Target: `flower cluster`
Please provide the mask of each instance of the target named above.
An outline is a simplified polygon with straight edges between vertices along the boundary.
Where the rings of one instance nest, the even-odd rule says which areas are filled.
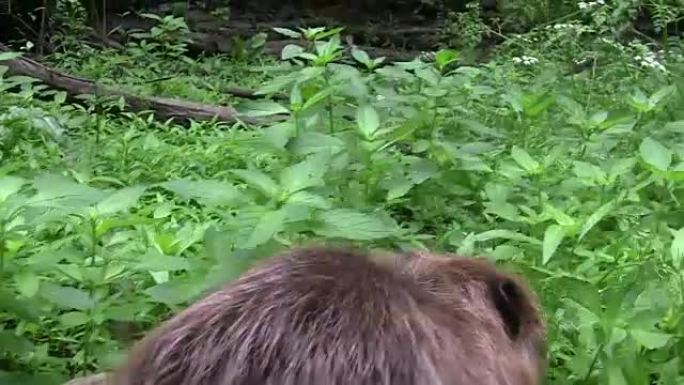
[[[634,59],[639,65],[645,68],[650,68],[658,70],[662,72],[668,72],[664,65],[659,62],[658,59],[654,53],[650,51],[646,51],[640,55],[635,55]]]
[[[605,5],[605,1],[603,0],[597,0],[595,1],[590,1],[586,2],[582,1],[579,2],[578,5],[581,10],[595,8],[593,7]]]
[[[513,57],[512,60],[515,64],[520,64],[528,66],[534,65],[534,64],[538,63],[538,59],[534,57],[528,56],[523,56],[519,57]]]
[[[576,27],[576,25],[575,24],[567,23],[559,23],[551,25],[550,25],[545,28],[547,29],[562,30],[575,29]]]

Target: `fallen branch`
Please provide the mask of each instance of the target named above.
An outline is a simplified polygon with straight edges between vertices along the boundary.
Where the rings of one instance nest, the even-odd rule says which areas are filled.
[[[206,121],[216,120],[231,123],[242,121],[254,124],[261,123],[267,123],[284,119],[282,115],[269,118],[265,120],[257,120],[245,117],[240,117],[237,111],[231,106],[224,106],[208,105],[182,100],[157,97],[144,97],[135,95],[113,88],[104,86],[89,80],[73,76],[60,72],[28,58],[22,57],[4,62],[13,73],[27,76],[38,79],[52,87],[64,90],[72,97],[86,94],[119,97],[123,98],[128,107],[135,112],[144,112],[151,111],[158,119],[165,120],[169,119],[185,121],[191,120]],[[0,43],[0,51],[10,52],[8,47]]]

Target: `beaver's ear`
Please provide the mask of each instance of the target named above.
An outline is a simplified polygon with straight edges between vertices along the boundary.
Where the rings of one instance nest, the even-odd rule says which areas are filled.
[[[525,317],[525,312],[529,311],[528,298],[523,288],[513,278],[503,276],[493,279],[490,283],[490,290],[494,304],[503,321],[509,335],[513,340],[519,336],[522,322]]]

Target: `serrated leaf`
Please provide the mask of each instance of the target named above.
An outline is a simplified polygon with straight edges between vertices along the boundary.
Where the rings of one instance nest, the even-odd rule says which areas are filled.
[[[32,301],[24,299],[20,300],[16,298],[14,293],[0,287],[0,310],[1,310],[21,319],[33,322],[39,322],[39,317],[38,312],[35,306],[32,306]]]
[[[543,246],[542,245],[543,253],[542,262],[545,266],[555,253],[558,247],[566,235],[566,229],[559,225],[554,224],[547,227],[544,235]]]
[[[398,226],[391,221],[384,220],[379,217],[364,213],[348,209],[337,209],[321,213],[319,219],[323,225],[313,230],[318,234],[329,237],[355,240],[370,240],[390,237],[397,234],[399,230]]]
[[[413,186],[415,186],[415,183],[402,175],[398,175],[382,183],[382,187],[386,189],[387,193],[386,200],[390,201],[401,197],[408,193]]]
[[[546,203],[544,206],[544,214],[548,215],[552,218],[560,225],[566,227],[570,227],[575,226],[575,219],[566,214],[562,211],[558,209],[554,206],[550,204]]]
[[[269,197],[276,197],[280,189],[277,183],[268,175],[258,170],[252,170],[244,169],[230,171],[252,187],[257,189],[265,195]]]
[[[310,156],[305,160],[284,169],[280,175],[280,184],[284,193],[291,194],[310,187],[323,185],[323,177],[328,167],[329,156],[323,152]]]
[[[156,271],[181,271],[190,269],[190,264],[186,258],[173,256],[169,256],[162,254],[156,249],[150,249],[148,252],[141,256],[139,261],[136,263],[135,268],[139,270],[155,272]]]
[[[643,160],[651,166],[660,171],[667,171],[672,161],[673,152],[652,138],[645,138],[640,145],[640,153]]]
[[[605,172],[599,167],[595,165],[586,162],[578,161],[573,162],[574,166],[574,172],[577,177],[583,179],[587,180],[593,184],[603,185],[607,183],[607,176]]]
[[[162,183],[161,186],[175,193],[184,199],[194,199],[203,204],[213,206],[234,205],[240,201],[241,195],[234,185],[228,182],[213,180],[196,180],[180,179]]]
[[[591,215],[587,218],[582,227],[579,235],[578,240],[582,240],[587,233],[608,214],[613,211],[616,205],[616,201],[612,200],[602,206]]]
[[[668,334],[658,332],[641,330],[636,330],[632,329],[629,334],[640,344],[644,347],[648,349],[658,349],[664,347],[670,340],[672,336]]]
[[[334,154],[342,151],[345,147],[344,142],[333,136],[316,132],[309,132],[305,135],[301,135],[296,137],[292,144],[292,151],[299,155],[306,155],[325,151]]]
[[[289,110],[287,108],[276,102],[271,100],[255,100],[253,101],[247,101],[240,104],[238,111],[241,116],[250,117],[263,117],[281,114],[289,114]]]
[[[437,52],[435,56],[435,61],[437,65],[440,69],[444,69],[448,65],[459,59],[458,58],[458,52],[454,50],[448,49],[442,49]]]
[[[59,317],[61,323],[63,327],[70,328],[75,327],[87,324],[90,322],[90,318],[88,314],[81,312],[75,311],[77,312],[70,312],[63,314]]]
[[[272,239],[274,235],[283,230],[284,226],[285,214],[285,210],[278,210],[266,213],[259,221],[249,237],[245,246],[243,247],[250,249],[261,245]]]
[[[128,210],[137,204],[138,201],[147,188],[143,186],[132,186],[123,188],[113,193],[109,196],[96,204],[95,208],[99,215],[103,215],[104,216],[113,214]]]
[[[83,275],[79,266],[75,264],[69,264],[63,263],[56,266],[58,270],[66,276],[78,282],[83,282]]]
[[[22,53],[18,52],[0,52],[0,62],[11,61],[9,60],[14,60],[22,56]]]
[[[495,230],[491,230],[480,233],[474,236],[474,240],[478,242],[483,242],[498,238],[520,241],[533,244],[540,245],[543,243],[537,239],[520,233],[515,231],[509,230],[497,229]]]
[[[326,210],[331,208],[331,204],[328,200],[321,196],[305,191],[300,191],[289,196],[287,202],[293,204],[298,204],[310,207]]]
[[[47,282],[42,282],[40,289],[40,295],[48,301],[62,308],[68,309],[87,310],[91,309],[95,304],[94,299],[85,291],[75,288],[62,286]]]
[[[187,302],[196,295],[198,289],[192,285],[186,282],[177,280],[171,280],[147,289],[145,292],[155,302],[175,306]]]
[[[303,35],[299,32],[288,29],[287,28],[273,27],[272,29],[276,32],[287,37],[289,37],[295,39],[300,39]]]
[[[40,277],[36,274],[32,272],[28,271],[22,271],[13,275],[14,280],[18,291],[24,296],[28,298],[31,298],[36,295],[40,287]]]
[[[287,60],[299,57],[303,54],[305,53],[305,52],[304,48],[295,44],[288,44],[282,49],[281,54],[281,60]]]
[[[368,54],[364,51],[356,47],[353,47],[351,52],[354,59],[358,61],[358,62],[366,65],[370,63],[370,58]]]
[[[34,180],[33,186],[38,192],[30,200],[31,205],[54,207],[68,207],[81,209],[84,207],[88,207],[106,198],[108,193],[104,191],[82,184],[76,182],[69,178],[59,175],[50,174],[42,176]]]
[[[607,373],[608,371],[608,383],[605,385],[628,385],[630,384],[625,375],[623,369],[618,362],[618,360],[610,360],[609,363]]]
[[[25,180],[21,178],[12,176],[5,176],[0,179],[0,202],[4,202],[9,196],[14,194],[18,192],[25,183]]]
[[[678,133],[680,134],[684,133],[684,120],[678,120],[680,121],[675,121],[666,123],[664,127],[664,131],[669,131],[674,133]]]
[[[374,108],[370,104],[366,104],[361,106],[357,110],[357,124],[360,131],[363,136],[368,140],[372,139],[374,135],[380,126],[380,122],[378,114]]]
[[[528,152],[521,148],[517,146],[513,146],[511,153],[512,157],[517,164],[529,173],[533,174],[539,172],[540,168],[540,164],[535,159],[530,156]]]
[[[424,68],[420,68],[415,70],[415,75],[420,78],[426,81],[429,85],[434,86],[438,84],[440,79],[440,75],[435,68],[429,67]]]
[[[0,351],[5,353],[18,354],[23,354],[30,353],[34,348],[33,344],[26,337],[18,336],[11,332],[10,331],[0,330]]]

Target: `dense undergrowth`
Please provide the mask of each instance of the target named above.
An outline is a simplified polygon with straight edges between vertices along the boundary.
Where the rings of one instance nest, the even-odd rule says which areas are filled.
[[[433,250],[491,257],[524,273],[541,295],[550,331],[550,384],[684,384],[684,158],[684,72],[678,39],[670,38],[668,51],[656,52],[643,43],[623,43],[608,37],[596,24],[573,22],[538,29],[507,41],[493,60],[483,65],[461,66],[456,51],[438,51],[435,60],[382,64],[359,51],[344,56],[337,34],[310,30],[303,48],[287,46],[280,62],[249,52],[242,61],[230,57],[186,58],[182,39],[159,40],[146,35],[123,51],[103,51],[76,44],[48,59],[66,70],[146,94],[176,96],[204,102],[238,102],[220,90],[230,85],[257,88],[267,94],[288,93],[289,100],[240,102],[239,107],[248,117],[290,112],[289,120],[265,127],[208,123],[176,124],[118,111],[118,101],[93,98],[77,103],[24,77],[3,76],[0,82],[0,384],[55,384],[77,373],[107,369],[116,364],[131,340],[204,292],[237,275],[256,260],[284,247],[315,241],[348,241],[372,247]]]

